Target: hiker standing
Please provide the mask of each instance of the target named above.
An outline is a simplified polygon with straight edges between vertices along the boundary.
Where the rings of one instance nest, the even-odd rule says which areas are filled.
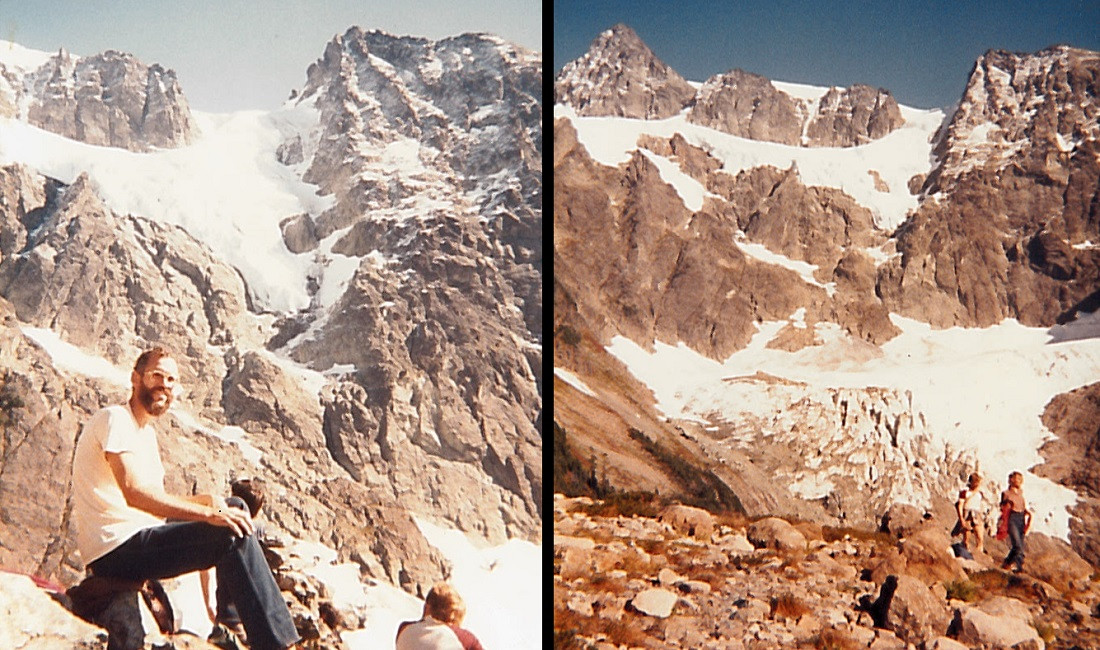
[[[977,543],[976,551],[983,552],[983,496],[979,490],[981,485],[981,476],[976,472],[969,475],[967,487],[960,491],[955,507],[958,517],[955,531],[961,531],[965,548],[970,549],[970,538],[972,534]]]
[[[1013,471],[1008,478],[1009,487],[1001,494],[1002,519],[1007,522],[1007,535],[1011,541],[1011,547],[1010,551],[1004,560],[1001,568],[1007,570],[1012,563],[1016,564],[1015,572],[1021,572],[1024,558],[1024,536],[1028,531],[1030,527],[1032,516],[1026,505],[1022,490],[1023,475],[1018,471]]]
[[[215,566],[219,583],[225,587],[239,610],[252,650],[285,649],[300,640],[295,625],[258,543],[248,511],[227,506],[225,499],[212,495],[177,496],[165,493],[163,468],[153,420],[167,412],[173,401],[180,368],[165,349],[158,347],[140,354],[131,375],[132,393],[127,403],[103,408],[87,421],[76,445],[73,468],[73,519],[80,553],[92,576],[136,580],[162,579]]]

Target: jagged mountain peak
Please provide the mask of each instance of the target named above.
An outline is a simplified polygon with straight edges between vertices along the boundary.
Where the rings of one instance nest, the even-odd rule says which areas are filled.
[[[584,55],[563,67],[555,83],[556,102],[572,105],[579,115],[631,117],[641,119],[662,119],[679,113],[694,95],[694,89],[676,71],[659,59],[632,29],[620,23],[598,36]]]
[[[819,97],[795,96],[779,87],[766,77],[737,68],[710,77],[696,88],[658,58],[632,29],[621,23],[601,33],[584,55],[563,67],[555,85],[556,101],[571,106],[578,116],[613,116],[640,119],[664,119],[685,111],[687,121],[741,137],[790,145],[818,147],[854,146],[884,137],[905,124],[899,106],[889,91],[858,84],[845,89],[822,89]]]
[[[9,43],[7,48],[0,46],[0,116],[15,118],[74,140],[96,145],[117,147],[136,151],[183,146],[196,140],[199,132],[174,71],[157,64],[146,65],[130,53],[110,50],[91,56],[74,56],[63,48],[52,54],[17,47]]]
[[[1018,156],[1044,158],[1040,167],[1046,168],[1055,182],[1066,182],[1053,156],[1070,156],[1088,142],[1100,140],[1100,107],[1096,100],[1096,88],[1100,81],[1100,53],[1059,44],[1032,54],[991,49],[977,58],[958,106],[946,124],[936,150],[940,165],[929,177],[925,189],[931,193],[950,188],[956,179],[973,170],[986,167],[1001,168]]]

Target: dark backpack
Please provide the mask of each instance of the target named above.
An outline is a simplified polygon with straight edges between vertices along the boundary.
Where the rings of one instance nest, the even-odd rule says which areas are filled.
[[[85,620],[94,623],[99,616],[116,595],[127,592],[138,592],[153,615],[161,632],[167,634],[175,633],[174,613],[168,597],[162,585],[156,580],[134,580],[103,576],[92,575],[87,577],[79,584],[68,589],[66,593],[72,604],[73,613]]]

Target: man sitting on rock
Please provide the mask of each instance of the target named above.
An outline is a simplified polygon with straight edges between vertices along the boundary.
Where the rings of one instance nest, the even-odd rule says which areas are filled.
[[[90,418],[77,442],[73,470],[73,518],[78,548],[92,575],[133,580],[162,579],[215,566],[218,581],[236,605],[252,648],[257,650],[289,648],[300,639],[293,621],[256,538],[248,510],[228,507],[222,498],[211,495],[176,496],[164,492],[164,474],[153,420],[167,412],[174,399],[179,371],[177,362],[161,347],[142,352],[131,374],[132,393],[127,403],[103,408]]]

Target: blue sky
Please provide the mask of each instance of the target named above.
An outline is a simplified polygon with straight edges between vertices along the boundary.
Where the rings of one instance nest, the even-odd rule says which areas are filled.
[[[554,3],[553,36],[553,72],[584,53],[599,33],[619,22],[629,25],[661,59],[690,81],[704,81],[707,77],[738,68],[780,81],[839,86],[862,83],[890,90],[901,103],[921,108],[946,107],[959,100],[976,57],[990,49],[1031,52],[1059,43],[1100,51],[1100,2],[1089,0],[970,2],[966,1],[828,2],[777,0],[756,2],[683,0],[679,2],[603,0],[560,0]]]
[[[327,42],[353,25],[397,34],[439,38],[475,31],[491,33],[537,51],[542,51],[542,4],[540,0],[479,0],[475,2],[433,0],[121,0],[0,0],[0,40],[13,41],[28,48],[51,51],[64,47],[74,54],[91,55],[110,49],[132,53],[146,64],[157,63],[176,72],[192,108],[209,111],[277,108],[293,89],[303,86],[308,66],[320,57]]]

